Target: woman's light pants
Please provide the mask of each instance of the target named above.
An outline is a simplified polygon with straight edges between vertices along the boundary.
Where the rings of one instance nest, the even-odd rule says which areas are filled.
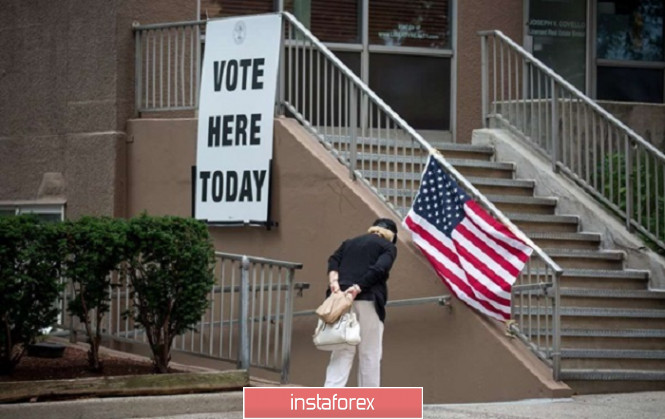
[[[380,366],[382,355],[382,340],[384,325],[376,314],[374,301],[354,301],[353,306],[356,312],[360,327],[361,342],[357,346],[359,355],[358,382],[358,387],[380,387]],[[350,345],[346,348],[333,351],[326,371],[325,387],[344,387],[348,380],[356,352],[356,347]]]

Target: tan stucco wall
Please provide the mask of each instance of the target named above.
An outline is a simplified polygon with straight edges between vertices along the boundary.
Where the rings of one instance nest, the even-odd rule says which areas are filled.
[[[481,111],[481,43],[477,31],[498,29],[519,44],[522,45],[523,5],[523,0],[496,0],[491,2],[475,0],[471,1],[463,0],[458,0],[457,43],[457,69],[458,75],[456,100],[457,104],[457,124],[456,141],[460,143],[470,143],[473,129],[482,128]]]
[[[296,298],[295,311],[313,309],[321,302],[326,286],[326,260],[343,239],[363,232],[377,216],[391,216],[387,209],[361,183],[351,180],[346,169],[294,121],[281,118],[276,120],[275,131],[272,204],[274,219],[280,224],[271,230],[257,227],[211,227],[217,251],[233,252],[304,263],[303,269],[296,274],[296,281],[311,283],[311,287],[302,298]],[[551,383],[550,372],[518,342],[508,339],[494,323],[483,319],[457,301],[453,301],[451,311],[435,304],[388,308],[384,341],[383,386],[424,386],[425,403],[506,400],[569,395],[567,387]],[[129,122],[128,169],[128,205],[130,216],[142,212],[188,216],[191,212],[190,172],[195,160],[196,121],[192,119],[170,120],[141,120]],[[399,231],[398,258],[389,282],[390,300],[450,294],[409,241],[405,232]],[[316,319],[310,316],[294,318],[291,382],[311,386],[322,386],[328,354],[316,350],[310,341]],[[251,374],[262,375],[259,369]]]

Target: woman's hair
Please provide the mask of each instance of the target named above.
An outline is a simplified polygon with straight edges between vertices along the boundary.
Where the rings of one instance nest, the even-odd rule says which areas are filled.
[[[390,219],[386,218],[378,218],[369,229],[367,232],[377,234],[389,241],[396,244],[397,236],[397,228],[395,222]]]

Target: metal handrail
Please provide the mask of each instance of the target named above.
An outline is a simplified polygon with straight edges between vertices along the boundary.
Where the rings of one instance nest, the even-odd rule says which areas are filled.
[[[629,127],[603,108],[558,74],[504,34],[499,30],[489,30],[487,31],[479,31],[478,35],[485,37],[492,35],[497,36],[513,48],[520,55],[556,81],[558,83],[573,93],[582,101],[615,125],[623,130],[635,140],[650,151],[654,152],[661,161],[665,162],[665,155]]]
[[[173,29],[181,27],[194,26],[198,25],[203,26],[206,24],[207,20],[199,20],[197,21],[189,21],[169,22],[165,23],[145,24],[141,24],[135,23],[132,29],[135,32],[139,32],[148,30],[161,29]]]
[[[363,92],[396,122],[438,161],[453,178],[472,196],[503,224],[527,244],[557,273],[561,273],[562,269],[537,245],[516,226],[462,175],[431,145],[363,82],[302,24],[294,16],[287,12],[281,13],[295,26],[306,35],[308,39],[350,79],[358,89]]]
[[[661,248],[665,250],[665,154],[638,134],[500,31],[480,31],[482,55],[482,114],[485,127],[491,118],[505,124],[527,140],[535,144],[537,150],[550,159],[554,171],[561,171],[589,193],[624,219],[626,228],[631,231],[637,229]],[[488,42],[490,36],[498,40],[500,49],[497,53],[497,41],[493,43],[493,62],[490,68]],[[511,71],[511,52],[520,59]],[[538,123],[538,131],[527,125],[535,119]],[[508,68],[507,83],[504,78],[504,60]],[[492,91],[494,111],[490,113],[489,108]],[[490,71],[493,76],[493,88],[490,92]],[[507,46],[508,52],[505,61],[503,44]],[[550,96],[541,96],[540,89],[544,89]],[[545,108],[545,114],[540,113],[541,102]],[[545,130],[541,130],[540,120],[544,120]],[[577,155],[572,157],[573,147],[577,147]],[[538,143],[544,135],[546,145]],[[566,156],[565,147],[569,148],[571,156]],[[497,63],[500,59],[501,68],[497,71]],[[537,111],[528,108],[537,104]],[[602,174],[593,174],[600,167]],[[541,73],[546,79],[541,85]],[[605,176],[604,170],[609,170],[609,176]],[[508,98],[504,100],[506,86]],[[501,96],[499,101],[497,88]]]
[[[439,295],[441,296],[423,297],[419,297],[407,299],[393,300],[389,300],[386,304],[387,307],[397,307],[436,303],[441,306],[445,306],[450,308],[450,301],[451,297],[448,295]],[[313,309],[309,310],[301,310],[293,313],[293,316],[296,317],[309,316],[316,315],[316,310]]]
[[[135,112],[184,111],[196,109],[198,105],[202,31],[205,27],[205,21],[199,20],[141,25],[134,21],[133,29],[135,40]]]
[[[298,263],[278,260],[254,256],[230,253],[215,251],[215,256],[224,258],[229,260],[242,262],[243,258],[247,258],[248,262],[253,263],[258,263],[281,267],[289,269],[302,269],[303,265],[302,263]]]

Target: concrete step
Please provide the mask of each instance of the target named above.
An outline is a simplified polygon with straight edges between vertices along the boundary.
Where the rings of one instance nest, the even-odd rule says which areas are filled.
[[[356,141],[358,151],[374,153],[379,153],[394,154],[398,150],[397,154],[415,154],[427,157],[429,152],[422,147],[418,142],[409,138],[394,138],[388,139],[382,138],[358,137]],[[478,145],[453,143],[442,141],[428,141],[430,145],[440,151],[445,158],[483,160],[488,161],[494,156],[494,147]],[[330,134],[332,135],[324,135],[326,141],[333,143],[338,150],[343,151],[349,150],[350,140],[350,136]]]
[[[564,288],[560,288],[561,302],[562,306],[586,307],[595,308],[616,308],[639,309],[665,309],[665,292],[657,292],[646,290],[602,289]]]
[[[563,327],[561,330],[561,343],[562,347],[582,349],[597,349],[650,350],[665,350],[665,329],[659,328],[640,328],[642,327],[621,329],[611,328],[577,328]],[[548,338],[551,343],[551,330],[539,329],[537,325],[533,321],[531,329],[526,321],[523,331],[528,335],[536,336],[540,335],[544,343]]]
[[[534,192],[535,182],[534,180],[517,179],[498,179],[490,178],[468,177],[467,179],[482,193],[486,195],[504,195],[527,196],[533,196]]]
[[[596,288],[597,289],[646,290],[649,275],[649,271],[625,269],[623,270],[575,269],[565,269],[561,277],[560,284],[561,287],[573,288],[576,287],[588,289]],[[537,269],[532,272],[536,275],[543,274],[543,271]]]
[[[564,382],[571,387],[575,393],[582,395],[613,393],[613,394],[622,393],[652,392],[665,390],[665,381],[623,380],[575,380],[568,378]],[[612,417],[609,413],[607,416]]]
[[[625,392],[648,391],[659,391],[665,389],[665,369],[661,368],[651,369],[622,369],[614,367],[610,368],[563,368],[560,373],[560,379],[570,386],[576,393],[581,394],[616,393]]]
[[[543,248],[544,252],[546,253],[564,269],[589,269],[612,270],[619,270],[623,269],[625,253],[621,251],[607,250],[599,250],[595,251],[587,250],[578,250],[547,248]]]
[[[534,182],[529,180],[511,179],[502,179],[466,177],[482,194],[495,194],[526,196],[533,196]],[[370,181],[372,185],[378,188],[388,188],[399,189],[416,190],[420,187],[421,172],[398,172],[374,170],[360,170],[361,175]]]
[[[567,348],[566,348],[561,349],[562,369],[592,369],[596,370],[601,369],[624,370],[638,369],[639,370],[665,370],[665,350],[610,349]]]
[[[601,240],[601,235],[597,233],[576,232],[572,233],[544,232],[530,232],[526,235],[542,248],[574,249],[597,250],[599,247]]]
[[[370,171],[361,171],[364,177],[370,180],[372,185],[376,187],[380,193],[387,197],[402,199],[406,198],[405,205],[411,205],[412,200],[418,192],[420,181],[415,181],[406,177],[399,179],[394,179],[388,182],[386,177],[378,177],[388,172]],[[489,196],[495,196],[514,197],[513,201],[507,199],[505,203],[515,202],[524,203],[527,205],[550,205],[552,200],[535,198],[525,193],[523,196],[506,194],[507,195],[486,195]],[[498,186],[493,189],[496,190],[506,187],[521,188],[520,181],[509,179],[497,179],[490,182]],[[406,187],[394,187],[394,185],[406,185]]]
[[[513,179],[514,177],[515,163],[497,162],[484,162],[467,159],[448,159],[448,162],[452,165],[464,176],[468,178],[483,178],[506,179]]]
[[[575,329],[635,329],[639,328],[656,329],[665,329],[665,309],[607,308],[562,306],[560,310],[561,316],[561,327]],[[552,310],[548,307],[533,307],[529,308],[520,306],[520,298],[513,302],[513,311],[519,323],[524,323],[520,316],[529,314],[536,317],[541,316],[551,316]]]
[[[486,195],[487,198],[500,210],[505,213],[519,213],[540,214],[553,215],[558,201],[558,199],[554,197],[535,197],[517,196],[495,195]]]
[[[401,177],[401,172],[414,173],[420,176],[425,166],[426,160],[426,156],[398,155],[392,155],[364,152],[357,153],[358,162],[356,168],[360,171],[373,170],[394,172],[391,177]],[[507,163],[475,160],[471,159],[448,159],[448,162],[456,168],[463,176],[470,177],[500,178],[505,179],[513,179],[514,163]]]
[[[643,381],[665,381],[665,370],[628,370],[606,369],[561,369],[560,378],[565,381],[570,380],[583,380],[606,381],[624,381],[628,380]]]
[[[550,232],[571,233],[578,232],[580,221],[578,216],[574,215],[560,215],[540,214],[518,213],[504,213],[508,218],[523,231],[527,234],[533,232]]]
[[[515,196],[485,195],[500,211],[505,212],[518,210],[524,213],[547,215],[553,215],[556,207],[556,198],[529,197],[525,196]],[[381,188],[378,191],[390,200],[402,214],[406,214],[412,203],[412,200],[415,196],[415,192],[403,189]]]

